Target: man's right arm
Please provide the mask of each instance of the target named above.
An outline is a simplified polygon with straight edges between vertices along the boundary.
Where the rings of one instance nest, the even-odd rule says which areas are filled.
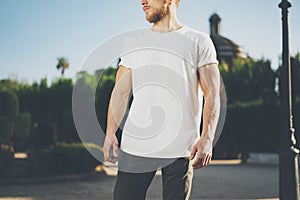
[[[112,91],[111,97],[110,99],[107,117],[107,124],[106,135],[104,144],[103,148],[104,154],[104,159],[110,162],[114,163],[117,161],[118,147],[118,142],[117,138],[115,134],[125,114],[128,102],[128,101],[132,86],[132,78],[131,69],[125,67],[120,65],[116,75],[115,85]],[[109,153],[111,148],[113,148],[113,157],[111,157]]]

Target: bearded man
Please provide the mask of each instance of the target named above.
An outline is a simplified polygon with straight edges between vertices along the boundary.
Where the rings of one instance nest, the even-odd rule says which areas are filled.
[[[147,191],[158,169],[161,167],[163,187],[163,192],[162,196],[164,200],[177,200],[190,199],[193,170],[202,168],[211,162],[214,137],[220,113],[220,75],[217,67],[218,63],[215,48],[208,34],[200,32],[180,23],[176,15],[176,11],[179,5],[179,0],[140,0],[148,22],[152,23],[152,27],[134,36],[127,39],[124,43],[128,51],[121,55],[121,61],[116,76],[115,86],[112,92],[108,112],[106,136],[104,144],[104,160],[115,163],[118,161],[119,168],[113,195],[115,200],[142,200],[146,198]],[[131,91],[134,97],[124,128],[121,142],[117,139],[116,132],[125,113]],[[137,128],[134,123],[139,124],[144,127],[148,124],[156,124],[151,128]],[[200,135],[200,124],[203,115],[202,130]],[[162,104],[162,109],[154,106]],[[202,97],[204,97],[204,105],[202,106]]]

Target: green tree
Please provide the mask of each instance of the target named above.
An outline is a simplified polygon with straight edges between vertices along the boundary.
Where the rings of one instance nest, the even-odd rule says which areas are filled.
[[[23,149],[24,149],[25,145],[28,141],[31,123],[31,118],[29,113],[19,113],[19,101],[17,95],[12,90],[0,91],[0,144],[5,144],[13,146],[15,150]]]
[[[21,85],[18,94],[20,101],[20,111],[26,113],[30,113],[30,131],[29,135],[30,139],[29,142],[25,143],[21,141],[17,140],[20,147],[24,149],[24,148],[35,147],[37,148],[48,147],[55,143],[55,130],[49,124],[53,121],[51,121],[53,114],[52,102],[54,101],[50,93],[50,89],[47,85],[47,78],[42,78],[39,83],[35,82],[31,85]],[[27,119],[24,115],[24,120]]]
[[[12,137],[14,150],[17,151],[24,151],[26,150],[28,146],[30,133],[31,127],[31,117],[30,113],[21,113],[19,114],[18,114],[15,120],[15,129],[14,133]]]
[[[8,79],[2,79],[4,80],[0,80],[0,90],[7,90],[18,91],[19,87],[19,85],[17,81]]]
[[[56,66],[57,69],[60,70],[61,70],[61,77],[65,76],[64,75],[65,70],[68,68],[69,68],[69,64],[68,60],[64,57],[59,57],[58,59],[57,57],[58,64]]]
[[[13,92],[8,90],[5,91],[0,91],[0,144],[6,144],[10,145],[11,143],[11,138],[13,134],[15,126],[15,119],[19,113],[18,106],[19,108],[17,95]]]
[[[76,132],[75,125],[73,120],[72,111],[72,101],[73,83],[72,79],[60,79],[56,82],[53,82],[50,88],[50,96],[51,102],[48,104],[51,110],[49,114],[49,119],[48,123],[52,128],[55,134],[57,142],[72,142],[79,141],[79,138]]]
[[[261,59],[257,60],[236,58],[238,59],[234,59],[231,66],[224,62],[220,63],[219,67],[226,89],[229,104],[230,103],[239,102],[245,102],[250,101],[261,100],[270,102],[277,98],[275,91],[275,86],[276,74],[271,68],[271,64],[269,60]]]
[[[99,76],[101,72],[103,74],[102,75],[99,80],[97,89],[96,94],[96,103],[95,103],[97,115],[100,125],[103,131],[105,131],[106,130],[107,114],[109,102],[112,90],[114,86],[115,82],[115,77],[117,69],[113,67],[109,67],[108,69],[96,71],[97,76]]]

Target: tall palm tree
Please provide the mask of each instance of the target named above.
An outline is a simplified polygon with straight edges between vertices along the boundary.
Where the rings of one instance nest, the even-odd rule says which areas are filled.
[[[58,59],[57,57],[58,63],[56,66],[57,69],[60,70],[61,70],[61,75],[63,78],[65,69],[69,68],[69,64],[68,60],[64,57],[59,57]]]

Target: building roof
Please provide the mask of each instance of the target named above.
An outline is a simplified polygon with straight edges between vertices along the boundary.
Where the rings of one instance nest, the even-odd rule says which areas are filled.
[[[247,54],[244,51],[241,47],[231,40],[225,37],[221,36],[220,29],[220,25],[221,19],[218,14],[214,13],[209,19],[210,23],[210,35],[214,44],[215,45],[218,57],[218,60],[222,60],[229,61],[235,58],[241,57],[242,58],[248,58]]]

